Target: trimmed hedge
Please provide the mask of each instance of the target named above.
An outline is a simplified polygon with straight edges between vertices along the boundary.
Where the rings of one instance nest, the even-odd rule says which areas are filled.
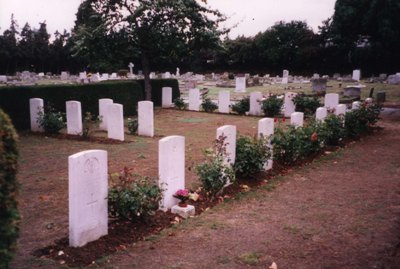
[[[98,116],[98,99],[105,98],[109,98],[113,99],[115,103],[121,103],[124,107],[124,115],[128,116],[137,114],[137,102],[144,100],[143,80],[135,81],[132,80],[128,81],[110,81],[92,84],[56,85],[27,86],[9,87],[0,87],[0,106],[11,118],[15,127],[20,130],[30,129],[29,102],[29,98],[43,98],[45,105],[49,103],[58,111],[65,112],[65,102],[71,100],[81,101],[82,105],[82,114],[89,112]],[[161,104],[161,88],[168,86],[173,88],[173,96],[179,96],[179,88],[177,80],[152,80],[153,94],[153,101],[156,106]]]
[[[16,246],[16,241],[18,237],[18,224],[19,216],[16,197],[18,193],[18,185],[16,176],[17,170],[18,151],[17,150],[17,135],[9,117],[0,108],[0,268],[9,268],[8,264],[11,259]]]
[[[180,97],[179,82],[175,79],[152,79],[151,81],[152,93],[152,101],[154,102],[154,106],[161,106],[162,102],[162,87],[171,87],[172,89],[172,100],[176,100],[175,99]],[[137,81],[141,86],[143,90],[143,96],[145,96],[144,85],[144,81],[143,79],[141,80],[137,80]]]

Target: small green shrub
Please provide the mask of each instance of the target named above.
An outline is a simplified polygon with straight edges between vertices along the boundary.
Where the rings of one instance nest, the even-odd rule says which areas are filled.
[[[91,135],[93,131],[98,125],[102,121],[101,116],[97,116],[93,115],[89,112],[86,112],[83,120],[82,131],[82,136],[85,138],[89,138]]]
[[[334,146],[339,144],[340,141],[344,138],[345,138],[346,134],[344,126],[344,117],[342,116],[337,116],[333,114],[329,114],[325,119],[323,125],[322,131],[322,135],[324,136],[326,144]]]
[[[138,125],[138,121],[139,120],[135,119],[128,118],[127,123],[129,134],[131,134],[132,135],[137,133]]]
[[[202,109],[206,112],[214,112],[217,108],[218,110],[218,105],[213,102],[212,101],[210,98],[206,97],[203,100],[202,105],[201,103]]]
[[[345,116],[345,122],[346,136],[352,138],[358,137],[362,133],[368,131],[369,127],[373,125],[378,121],[380,113],[382,109],[381,105],[375,104],[362,104],[359,108],[346,113]]]
[[[186,109],[188,105],[184,102],[183,98],[179,97],[175,99],[174,100],[174,104],[176,108],[180,110],[184,110]]]
[[[239,114],[239,115],[243,115],[250,110],[250,98],[248,97],[244,97],[244,98],[235,103],[236,104],[231,105],[232,111],[233,111]]]
[[[37,121],[40,127],[42,127],[46,133],[54,134],[59,133],[61,129],[65,128],[66,126],[65,119],[64,121],[65,116],[64,114],[55,110],[51,105],[47,105],[44,109],[44,113],[43,111],[39,111],[38,113],[38,117]]]
[[[267,138],[261,138],[259,139],[246,136],[240,136],[236,142],[236,157],[234,166],[235,170],[238,175],[246,176],[255,174],[262,171],[265,163],[271,155],[270,149],[267,145]]]
[[[119,70],[118,70],[117,74],[119,75],[117,76],[123,77],[127,77],[127,75],[129,71],[126,69],[121,69]]]
[[[317,107],[318,109],[321,105],[321,104],[318,97],[314,96],[310,97],[305,96],[305,94],[301,93],[296,95],[293,99],[293,101],[296,107],[295,110],[298,112],[302,112],[306,115],[309,116],[315,114]]]
[[[205,153],[207,160],[196,167],[196,171],[200,179],[203,188],[208,196],[212,199],[216,197],[223,189],[225,185],[229,182],[235,182],[235,174],[233,168],[228,164],[224,164],[224,158],[226,154],[226,145],[225,141],[226,137],[221,137],[216,140],[213,151],[213,149],[206,150]]]
[[[273,117],[279,114],[280,114],[282,106],[283,106],[283,99],[277,97],[277,95],[273,95],[269,97],[266,100],[262,101],[262,109],[264,112],[265,116],[269,117]]]
[[[162,197],[162,190],[155,181],[148,178],[135,178],[128,168],[124,168],[124,171],[119,174],[117,180],[111,177],[112,184],[109,190],[108,199],[109,216],[123,218],[131,220],[140,219],[153,215],[159,206],[159,203]]]
[[[0,268],[9,268],[9,263],[15,250],[19,230],[18,225],[19,215],[17,205],[18,184],[16,175],[17,173],[17,161],[18,157],[17,144],[17,135],[9,117],[0,108]]]

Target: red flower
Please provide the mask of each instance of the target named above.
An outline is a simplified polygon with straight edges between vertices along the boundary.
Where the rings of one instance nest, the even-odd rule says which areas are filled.
[[[314,142],[318,140],[318,134],[316,132],[312,132],[314,133],[311,135],[311,141]]]

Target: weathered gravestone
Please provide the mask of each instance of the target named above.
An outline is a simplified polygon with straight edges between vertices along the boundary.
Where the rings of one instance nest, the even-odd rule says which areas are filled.
[[[39,117],[39,113],[43,114],[44,112],[44,104],[43,99],[39,98],[32,98],[29,100],[30,110],[30,119],[31,131],[36,132],[42,132],[44,131],[42,127],[41,128],[38,122]]]
[[[358,70],[353,70],[352,76],[352,80],[359,81],[360,81],[361,77],[361,70],[356,69]]]
[[[284,116],[286,117],[290,117],[293,112],[295,112],[295,105],[293,101],[293,99],[297,94],[298,93],[288,92],[286,94],[285,92],[284,103]]]
[[[192,111],[199,111],[200,105],[200,93],[199,89],[195,88],[189,90],[189,104],[188,109]]]
[[[69,156],[68,161],[69,193],[69,245],[73,247],[79,247],[83,246],[87,243],[98,239],[103,236],[108,234],[108,210],[107,206],[108,186],[107,152],[103,150],[88,150]]]
[[[74,135],[78,135],[82,134],[82,120],[81,103],[78,101],[67,101],[66,103],[66,107],[67,129],[67,133],[70,134]]]
[[[165,108],[170,108],[172,105],[172,88],[170,87],[162,87],[162,107]]]
[[[68,80],[69,76],[68,72],[66,71],[62,71],[61,74],[60,79],[63,80]]]
[[[229,113],[230,99],[230,92],[228,91],[219,91],[219,95],[218,108],[220,113]]]
[[[270,137],[274,134],[274,119],[272,118],[264,118],[258,121],[258,138],[265,137],[263,138],[268,138],[267,142],[266,147],[270,148],[271,152],[271,156],[264,165],[264,168],[266,171],[272,169],[273,164],[272,151],[273,146],[271,145],[271,141]]]
[[[99,128],[102,130],[108,130],[107,126],[108,116],[108,106],[112,104],[113,104],[113,100],[108,98],[102,98],[104,99],[99,99],[99,115],[101,119],[101,121],[99,125]]]
[[[107,124],[108,138],[117,140],[124,141],[124,129],[123,108],[123,104],[113,103],[108,106],[107,117]]]
[[[296,127],[296,128],[301,127],[303,127],[304,115],[304,113],[302,112],[295,112],[291,114],[291,119],[290,124]]]
[[[154,136],[154,109],[153,102],[149,101],[140,101],[142,102],[138,102],[138,135],[152,137]]]
[[[249,113],[250,115],[254,115],[256,116],[261,115],[261,102],[263,97],[261,92],[252,92],[250,95],[250,108]]]
[[[332,110],[337,108],[336,107],[339,103],[339,95],[335,93],[328,93],[330,94],[326,94],[324,100],[324,105],[328,110]]]
[[[246,92],[246,76],[245,78],[244,74],[238,74],[235,79],[235,92]]]
[[[327,84],[327,79],[323,79],[317,78],[319,79],[313,79],[311,80],[312,84],[312,91],[319,93],[323,93],[326,92]]]
[[[7,83],[7,76],[5,75],[0,75],[0,83]]]
[[[288,84],[289,75],[289,71],[287,70],[283,70],[282,80],[281,83],[284,84]]]
[[[361,105],[361,102],[360,101],[356,101],[352,103],[352,110],[359,109]]]
[[[319,121],[324,121],[327,116],[327,108],[325,107],[319,107],[318,109],[317,107],[316,114],[316,120]]]
[[[225,149],[224,164],[227,165],[232,165],[235,163],[236,149],[236,126],[232,125],[225,125],[221,127],[220,126],[217,130],[216,137],[217,140],[223,140],[226,148]]]
[[[177,190],[185,188],[185,137],[181,136],[169,136],[159,140],[159,180],[160,188],[163,189],[163,197],[160,203],[160,209],[166,211],[171,208],[178,203],[178,199],[173,197]]]
[[[335,115],[339,116],[340,115],[345,115],[346,111],[346,105],[344,104],[339,104],[338,106],[337,104],[335,111]]]

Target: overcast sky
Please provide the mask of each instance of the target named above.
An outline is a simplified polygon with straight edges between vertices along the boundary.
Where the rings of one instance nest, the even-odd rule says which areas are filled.
[[[322,21],[333,15],[335,0],[208,0],[208,4],[213,8],[219,9],[223,13],[230,17],[229,26],[239,22],[239,25],[231,32],[230,37],[234,38],[238,35],[253,36],[259,32],[264,31],[282,19],[287,22],[294,20],[299,20],[306,21],[309,26],[316,32]],[[10,25],[11,14],[14,13],[14,17],[17,21],[21,29],[27,21],[34,28],[39,28],[39,22],[46,21],[48,33],[53,34],[57,29],[61,32],[65,29],[69,32],[74,24],[76,13],[81,0],[0,0],[0,33],[2,34]]]

